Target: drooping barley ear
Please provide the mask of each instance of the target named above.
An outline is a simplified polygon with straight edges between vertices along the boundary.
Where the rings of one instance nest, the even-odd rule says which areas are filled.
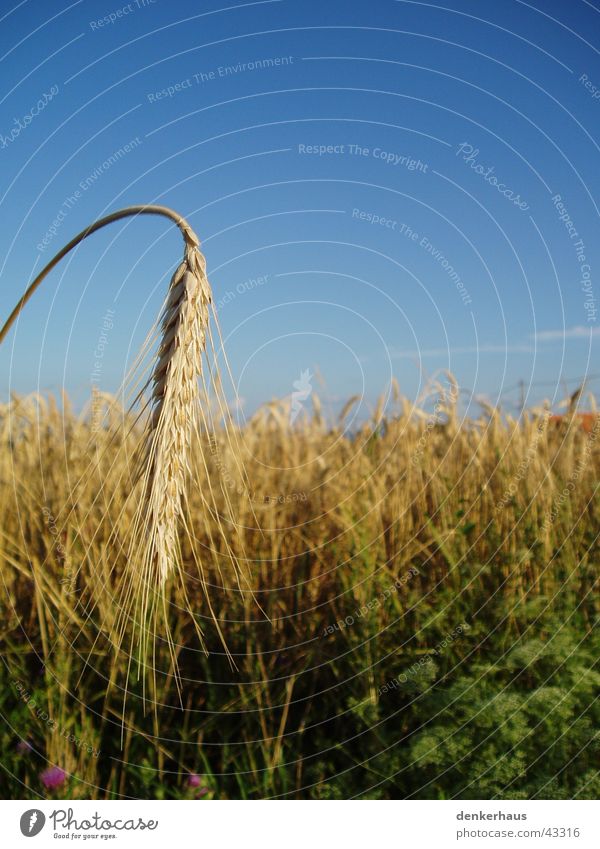
[[[75,237],[46,265],[29,286],[0,331],[1,343],[27,302],[44,279],[63,257],[88,236],[110,223],[132,215],[150,214],[166,216],[177,224],[183,235],[185,243],[185,257],[172,279],[162,318],[162,338],[152,379],[152,412],[147,435],[144,464],[138,473],[145,478],[146,495],[144,506],[147,514],[142,520],[150,542],[149,557],[156,567],[160,581],[164,582],[174,561],[177,533],[191,435],[194,424],[199,391],[198,382],[202,367],[202,354],[205,347],[211,299],[204,258],[199,250],[199,240],[185,219],[170,208],[156,205],[128,207],[108,215],[89,226]]]
[[[173,276],[160,321],[161,336],[155,364],[150,381],[151,406],[140,473],[143,478],[148,520],[146,562],[150,578],[163,584],[171,572],[178,557],[177,544],[179,523],[185,491],[185,483],[189,470],[189,451],[196,426],[199,401],[199,382],[202,372],[202,358],[205,351],[212,296],[206,273],[206,262],[198,247],[198,241],[190,230],[185,235],[186,243],[185,258]]]
[[[219,331],[216,347],[208,321],[212,314],[217,329],[216,314],[198,239],[185,219],[166,206],[131,206],[100,219],[73,238],[32,281],[0,332],[0,344],[32,295],[56,264],[85,238],[110,223],[129,216],[148,214],[165,216],[176,223],[184,238],[185,254],[172,279],[159,320],[147,338],[123,388],[134,395],[133,408],[142,398],[142,412],[135,416],[126,435],[137,434],[140,417],[148,413],[133,467],[135,484],[119,516],[129,515],[131,522],[113,525],[109,543],[114,562],[110,575],[115,579],[114,614],[105,623],[114,647],[119,652],[130,633],[129,671],[136,648],[145,697],[147,679],[156,687],[155,650],[157,640],[166,638],[171,652],[172,671],[178,681],[176,649],[169,628],[167,579],[175,572],[180,580],[177,590],[202,641],[202,632],[188,598],[179,540],[184,531],[208,609],[224,644],[224,638],[208,596],[203,560],[211,557],[220,564],[219,547],[211,542],[209,553],[199,545],[192,528],[194,519],[186,494],[190,465],[208,475],[207,456],[203,455],[203,438],[221,422],[233,460],[233,471],[246,494],[248,483],[218,372],[219,354],[227,367]],[[229,558],[239,583],[249,581],[239,568],[238,557],[227,539],[225,526],[234,527],[235,520],[229,495],[221,479],[216,487],[208,476],[208,485],[201,495],[203,516],[217,523],[225,556]],[[91,448],[89,474],[98,470],[99,458]],[[148,357],[155,343],[158,329],[158,348],[147,372]],[[131,482],[131,464],[126,464],[127,485]],[[106,447],[114,440],[107,433]],[[246,560],[245,552],[238,546],[239,554]],[[191,458],[192,441],[197,450]],[[203,374],[203,356],[207,366]]]
[[[157,600],[165,608],[164,583],[177,561],[178,525],[181,517],[191,437],[197,422],[202,356],[205,349],[211,299],[204,258],[200,252],[198,239],[185,219],[168,207],[147,205],[128,207],[103,217],[82,231],[54,256],[28,287],[0,331],[1,344],[26,304],[44,279],[63,257],[91,234],[111,223],[126,217],[148,214],[165,216],[176,223],[184,237],[185,257],[172,279],[161,320],[161,338],[156,361],[149,383],[151,390],[151,410],[137,470],[138,479],[143,478],[143,495],[135,520],[133,559],[124,578],[119,604],[117,645],[120,646],[129,620],[133,618],[135,627],[141,628],[140,648],[147,647],[149,613],[156,622]],[[141,556],[142,569],[138,575],[134,573]]]

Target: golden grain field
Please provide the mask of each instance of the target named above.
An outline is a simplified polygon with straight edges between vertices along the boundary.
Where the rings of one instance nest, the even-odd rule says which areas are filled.
[[[470,675],[478,699],[515,651],[560,644],[564,626],[575,623],[582,642],[593,634],[598,614],[597,482],[600,465],[596,424],[586,432],[575,415],[553,420],[543,408],[525,414],[520,422],[489,408],[478,418],[459,418],[454,384],[431,386],[429,405],[419,410],[393,387],[366,422],[352,422],[352,402],[335,423],[325,421],[318,400],[291,425],[289,401],[269,403],[229,434],[220,429],[195,435],[188,472],[186,517],[180,530],[181,563],[166,588],[166,605],[150,620],[149,655],[137,652],[135,608],[123,606],[128,530],[136,509],[132,476],[140,423],[112,397],[98,395],[84,411],[74,413],[65,397],[15,397],[0,409],[0,544],[4,749],[15,753],[12,775],[3,778],[13,796],[46,793],[38,774],[51,764],[65,773],[52,792],[75,798],[134,796],[185,798],[201,774],[204,797],[406,795],[445,797],[444,765],[457,757],[437,741],[438,761],[428,756],[415,774],[414,747],[420,752],[419,704]],[[501,750],[493,790],[510,795],[528,775],[526,762],[511,772]],[[555,767],[548,766],[549,791],[560,796]],[[474,751],[475,731],[458,732]],[[503,696],[518,695],[514,683],[501,686]],[[531,656],[522,675],[537,668]],[[530,690],[544,686],[532,676]],[[472,792],[492,792],[479,783]]]

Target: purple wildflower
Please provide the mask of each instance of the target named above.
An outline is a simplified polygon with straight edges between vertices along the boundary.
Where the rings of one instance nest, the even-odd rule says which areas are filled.
[[[25,754],[29,752],[33,749],[32,745],[28,742],[26,740],[20,739],[16,746],[17,752],[20,754]]]
[[[66,779],[66,772],[61,768],[56,766],[52,766],[41,772],[39,777],[44,785],[47,789],[55,789],[61,786]]]
[[[210,788],[202,784],[202,776],[194,773],[190,773],[187,778],[187,786],[191,788],[198,788],[198,792],[195,794],[195,798],[199,799],[206,795],[206,794],[210,792]]]

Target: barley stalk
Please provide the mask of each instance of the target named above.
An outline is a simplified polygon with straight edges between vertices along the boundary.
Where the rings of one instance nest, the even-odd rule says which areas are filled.
[[[135,517],[126,571],[117,594],[116,645],[120,648],[129,620],[140,632],[139,647],[143,657],[148,645],[149,620],[157,624],[157,596],[162,602],[163,614],[166,606],[164,584],[178,562],[178,533],[185,496],[185,484],[188,471],[191,439],[197,424],[199,401],[199,380],[202,374],[202,357],[206,349],[211,293],[206,274],[205,260],[199,250],[198,238],[183,217],[167,207],[149,205],[128,207],[104,217],[82,231],[54,256],[29,286],[0,331],[1,344],[28,301],[45,278],[61,259],[91,234],[113,222],[132,215],[150,214],[166,216],[177,224],[184,237],[185,255],[172,279],[160,320],[161,336],[155,364],[147,387],[151,388],[150,414],[144,435],[136,479],[143,479],[142,497]],[[144,357],[142,353],[136,362],[136,369]]]
[[[204,258],[198,249],[196,240],[187,236],[186,257],[173,276],[161,320],[161,339],[151,380],[151,414],[147,429],[143,476],[149,521],[148,565],[156,570],[156,578],[160,584],[164,583],[173,568],[177,555],[177,534],[187,472],[190,446],[196,422],[199,399],[199,381],[202,371],[202,357],[205,350],[211,297]]]

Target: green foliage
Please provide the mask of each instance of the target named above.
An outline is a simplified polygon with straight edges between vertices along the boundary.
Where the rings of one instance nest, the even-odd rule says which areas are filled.
[[[551,602],[539,596],[513,610],[507,601],[493,610],[497,622],[474,618],[468,627],[448,638],[462,618],[453,616],[450,592],[441,589],[436,606],[439,613],[424,623],[419,634],[404,634],[401,626],[381,630],[381,616],[394,610],[389,597],[383,610],[359,617],[352,626],[323,640],[352,650],[337,654],[334,663],[314,668],[298,679],[276,767],[273,762],[273,746],[250,743],[266,736],[256,713],[258,692],[245,692],[246,720],[230,713],[219,702],[220,687],[209,688],[209,710],[218,713],[218,747],[198,745],[196,761],[182,764],[177,746],[159,747],[150,736],[134,735],[127,751],[127,764],[119,782],[114,780],[111,757],[121,758],[120,737],[112,724],[103,735],[98,771],[109,796],[122,793],[143,798],[194,798],[185,781],[189,772],[201,773],[211,792],[204,797],[253,798],[285,794],[319,799],[364,798],[595,798],[599,793],[598,757],[600,750],[600,684],[598,631],[577,610],[567,589]],[[4,760],[3,794],[23,797],[40,791],[39,772],[48,765],[44,726],[4,677],[0,691],[0,708],[5,718],[1,731]],[[176,710],[171,728],[163,736],[188,742],[197,733],[211,738],[209,724],[199,718],[196,729],[178,727]],[[310,693],[321,691],[318,716],[310,714]],[[44,704],[43,676],[31,691],[38,704]],[[73,779],[53,796],[67,798],[76,786]],[[20,736],[32,743],[33,750],[23,754],[16,747]],[[369,648],[379,639],[378,663],[369,662]],[[149,727],[138,701],[137,727]],[[87,734],[79,722],[71,722],[75,737]],[[243,749],[234,741],[249,740]],[[284,697],[279,685],[279,705]]]

